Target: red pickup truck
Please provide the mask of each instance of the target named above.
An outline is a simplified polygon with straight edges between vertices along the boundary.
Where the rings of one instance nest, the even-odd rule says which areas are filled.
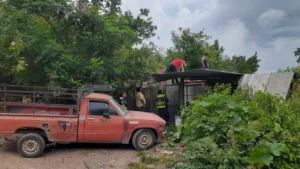
[[[111,143],[132,144],[136,150],[143,150],[151,148],[157,142],[161,141],[166,123],[163,119],[156,115],[151,113],[139,112],[125,110],[115,99],[108,95],[104,94],[91,93],[79,100],[79,105],[77,111],[72,107],[64,105],[54,105],[22,103],[8,103],[2,104],[2,111],[0,108],[0,137],[8,139],[12,137],[18,136],[17,150],[22,157],[33,158],[40,156],[43,152],[45,147],[57,144],[76,143]]]

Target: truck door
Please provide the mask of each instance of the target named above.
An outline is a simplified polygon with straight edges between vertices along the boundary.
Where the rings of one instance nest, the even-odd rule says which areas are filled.
[[[84,140],[85,142],[106,143],[121,143],[122,137],[123,137],[124,127],[124,122],[122,116],[116,113],[116,112],[108,102],[102,101],[94,101],[90,100],[89,103],[88,109],[88,113],[85,119],[84,130]],[[104,117],[105,112],[109,114],[109,117]]]

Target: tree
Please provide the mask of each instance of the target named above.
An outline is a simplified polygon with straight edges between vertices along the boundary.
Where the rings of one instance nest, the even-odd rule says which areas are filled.
[[[295,72],[296,68],[291,67],[293,68],[289,67],[288,67],[284,69],[280,69],[280,67],[277,71],[278,73],[291,72]]]
[[[218,40],[216,39],[212,45],[208,43],[210,36],[206,35],[203,31],[196,33],[191,32],[190,29],[179,28],[179,34],[173,31],[172,34],[173,47],[167,50],[167,56],[165,60],[166,67],[172,60],[180,58],[186,60],[188,65],[188,69],[193,69],[202,67],[201,59],[204,53],[208,53],[208,61],[210,69],[227,71],[243,73],[253,73],[257,71],[259,67],[259,63],[260,61],[256,53],[252,56],[248,58],[245,56],[234,56],[232,57],[224,56],[223,53],[225,49],[220,45]]]
[[[294,52],[295,56],[296,58],[297,56],[297,62],[300,63],[300,48],[296,48],[298,49]]]
[[[118,61],[119,65],[120,66],[116,66],[118,70],[118,78],[120,82],[121,83],[125,83],[124,82],[132,86],[135,86],[151,79],[151,74],[156,73],[156,69],[159,68],[164,68],[162,55],[154,44],[150,43],[149,45],[144,44],[141,48],[126,49],[120,50],[120,60]],[[122,66],[125,65],[127,66]]]
[[[259,62],[262,60],[258,59],[257,52],[255,52],[255,54],[249,58],[248,58],[246,62],[247,62],[247,66],[248,65],[251,72],[252,73],[256,72],[260,66],[259,63]]]
[[[186,60],[188,64],[188,68],[190,69],[199,68],[201,64],[201,57],[204,53],[208,45],[207,41],[209,37],[202,31],[195,33],[191,32],[187,27],[187,29],[179,28],[179,34],[174,31],[172,33],[172,41],[175,47],[168,50],[168,54],[170,54],[172,59],[176,56],[177,57]]]
[[[120,8],[121,0],[93,0],[91,1],[81,0],[77,3],[70,0],[30,0],[24,1],[14,0],[0,1],[0,17],[1,21],[0,26],[0,67],[3,71],[0,75],[1,79],[5,79],[11,83],[27,85],[53,85],[65,87],[78,87],[84,84],[119,84],[120,68],[129,72],[123,72],[122,77],[129,79],[130,69],[136,65],[118,64],[123,57],[120,51],[135,51],[133,45],[142,44],[144,39],[147,39],[155,35],[156,26],[153,25],[152,19],[148,16],[150,11],[146,9],[141,9],[140,14],[135,18],[130,11],[122,12]],[[137,67],[135,73],[152,70],[156,68],[146,64],[145,67]],[[136,56],[130,54],[127,59],[132,60]],[[148,50],[154,50],[152,47]],[[133,77],[139,77],[138,74]]]
[[[231,58],[232,66],[233,68],[234,66],[235,71],[239,73],[254,73],[258,70],[259,66],[259,64],[260,60],[258,59],[257,52],[255,54],[247,59],[246,56],[234,56]]]
[[[218,70],[222,70],[224,65],[223,60],[223,56],[224,48],[221,46],[220,48],[218,40],[215,40],[213,44],[209,46],[205,49],[205,53],[207,53],[209,57],[208,58],[209,68],[212,69]]]

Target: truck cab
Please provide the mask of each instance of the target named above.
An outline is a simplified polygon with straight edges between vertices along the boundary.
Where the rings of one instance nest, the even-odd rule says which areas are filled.
[[[142,137],[137,139],[145,140],[145,137],[149,137],[153,134],[155,140],[152,141],[156,142],[160,142],[162,135],[166,122],[158,116],[152,113],[139,112],[135,111],[126,110],[113,98],[107,95],[101,94],[89,94],[86,98],[82,100],[80,106],[79,119],[78,138],[78,142],[90,142],[113,143],[119,143],[128,144],[134,133],[141,129],[149,131],[139,137]],[[145,143],[141,144],[132,145],[137,149],[144,149]]]

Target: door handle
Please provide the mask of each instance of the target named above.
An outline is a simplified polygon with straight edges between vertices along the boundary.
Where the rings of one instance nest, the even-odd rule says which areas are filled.
[[[95,118],[88,118],[88,120],[95,120]]]

